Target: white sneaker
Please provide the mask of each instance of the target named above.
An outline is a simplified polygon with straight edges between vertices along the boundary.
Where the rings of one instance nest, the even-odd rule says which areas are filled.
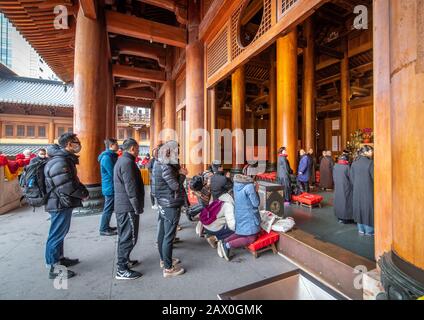
[[[203,223],[202,225],[201,221],[199,221],[196,226],[196,234],[200,237],[202,236],[203,228]]]
[[[158,206],[156,204],[152,206],[153,211],[154,210],[158,210]]]
[[[217,252],[219,257],[223,258],[222,249],[221,251],[221,246],[220,242],[222,241],[219,241],[217,247]]]

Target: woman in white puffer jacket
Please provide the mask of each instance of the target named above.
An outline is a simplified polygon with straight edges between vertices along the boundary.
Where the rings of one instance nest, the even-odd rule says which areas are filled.
[[[234,200],[230,194],[224,193],[217,199],[223,202],[223,204],[217,216],[216,220],[209,225],[203,227],[206,234],[207,240],[210,245],[214,248],[216,248],[217,241],[224,239],[230,236],[234,233],[235,227],[234,202]]]

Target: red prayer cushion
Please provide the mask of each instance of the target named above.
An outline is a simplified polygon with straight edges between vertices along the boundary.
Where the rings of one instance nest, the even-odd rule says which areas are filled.
[[[256,251],[266,247],[272,244],[277,242],[279,239],[279,234],[273,231],[272,230],[269,234],[264,231],[262,231],[257,240],[248,246],[249,251]]]
[[[301,195],[300,195],[296,201],[298,201],[304,204],[311,205],[318,204],[322,202],[323,201],[323,197],[319,195],[305,193]]]

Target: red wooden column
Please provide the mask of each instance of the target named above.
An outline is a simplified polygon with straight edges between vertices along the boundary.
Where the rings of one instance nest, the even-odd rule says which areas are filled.
[[[190,176],[195,175],[203,171],[203,152],[197,152],[199,146],[202,142],[202,137],[195,137],[191,138],[191,134],[195,129],[205,129],[204,120],[204,48],[202,42],[198,40],[198,27],[200,22],[201,2],[194,0],[188,0],[188,44],[186,48],[186,140],[185,162]]]
[[[289,155],[288,159],[293,170],[297,167],[297,159],[296,155],[297,151],[298,135],[298,122],[297,99],[298,85],[297,72],[298,68],[297,59],[297,30],[295,29],[285,36],[277,39],[277,127],[277,144],[278,148],[282,147],[286,147]]]
[[[241,173],[244,165],[245,143],[244,130],[245,132],[245,67],[241,65],[232,75],[232,130],[233,134],[232,149],[232,169],[233,173]]]
[[[349,108],[350,78],[349,64],[348,49],[348,42],[347,38],[342,40],[344,52],[344,57],[341,61],[341,145],[343,151],[346,148],[349,134],[348,122]]]
[[[155,132],[154,113],[154,106],[152,106],[150,112],[150,126],[149,131],[150,147],[150,151],[152,151],[157,146],[155,138]]]
[[[306,150],[313,149],[315,152],[315,125],[316,121],[315,104],[315,48],[313,28],[313,18],[311,17],[306,20],[304,27],[304,35],[307,42],[307,46],[304,50],[304,86],[303,90],[304,112],[303,124],[304,126],[304,139],[303,144]]]
[[[424,1],[405,0],[401,1],[394,0],[386,1],[374,0],[374,54],[376,67],[374,79],[375,87],[375,160],[374,164],[375,192],[375,219],[376,257],[380,258],[379,265],[381,269],[383,284],[390,299],[416,299],[424,295],[424,163],[423,159],[424,147],[422,140],[424,132]]]
[[[165,122],[164,129],[168,130],[165,136],[165,140],[176,139],[175,134],[173,134],[175,131],[176,108],[175,103],[175,80],[169,80],[165,83],[164,102],[164,108],[165,112],[164,117]]]
[[[99,165],[97,158],[100,153],[104,148],[104,140],[106,136],[106,114],[108,102],[108,93],[104,91],[108,89],[107,32],[103,8],[97,11],[97,18],[93,19],[87,18],[81,9],[79,11],[76,24],[75,46],[74,83],[75,98],[74,103],[74,128],[82,144],[82,150],[80,154],[79,177],[84,184],[91,185],[97,185],[101,182]]]
[[[277,117],[277,100],[276,77],[276,53],[274,48],[271,52],[270,83],[269,89],[270,103],[270,115],[269,126],[267,129],[269,132],[268,136],[270,140],[267,144],[268,148],[268,171],[276,171],[277,159],[277,151],[279,147],[277,144],[276,136],[277,130],[276,115]]]
[[[159,98],[154,101],[153,109],[154,119],[153,118],[154,126],[154,138],[155,144],[156,146],[163,142],[161,138],[160,140],[160,136],[162,129],[162,106],[161,101]]]
[[[111,137],[116,138],[117,133],[116,130],[116,121],[117,123],[116,114],[116,102],[115,98],[114,85],[112,71],[112,66],[109,62],[108,67],[107,90],[107,96],[108,100],[107,100],[106,123],[106,134],[109,139]]]

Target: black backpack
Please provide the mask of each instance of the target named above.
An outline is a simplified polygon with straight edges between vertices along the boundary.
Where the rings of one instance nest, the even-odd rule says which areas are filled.
[[[33,207],[40,207],[46,204],[48,198],[48,194],[46,190],[44,170],[47,160],[45,159],[40,159],[25,167],[25,169],[20,179],[20,185],[22,189],[23,194],[23,198],[25,198],[28,204]]]

